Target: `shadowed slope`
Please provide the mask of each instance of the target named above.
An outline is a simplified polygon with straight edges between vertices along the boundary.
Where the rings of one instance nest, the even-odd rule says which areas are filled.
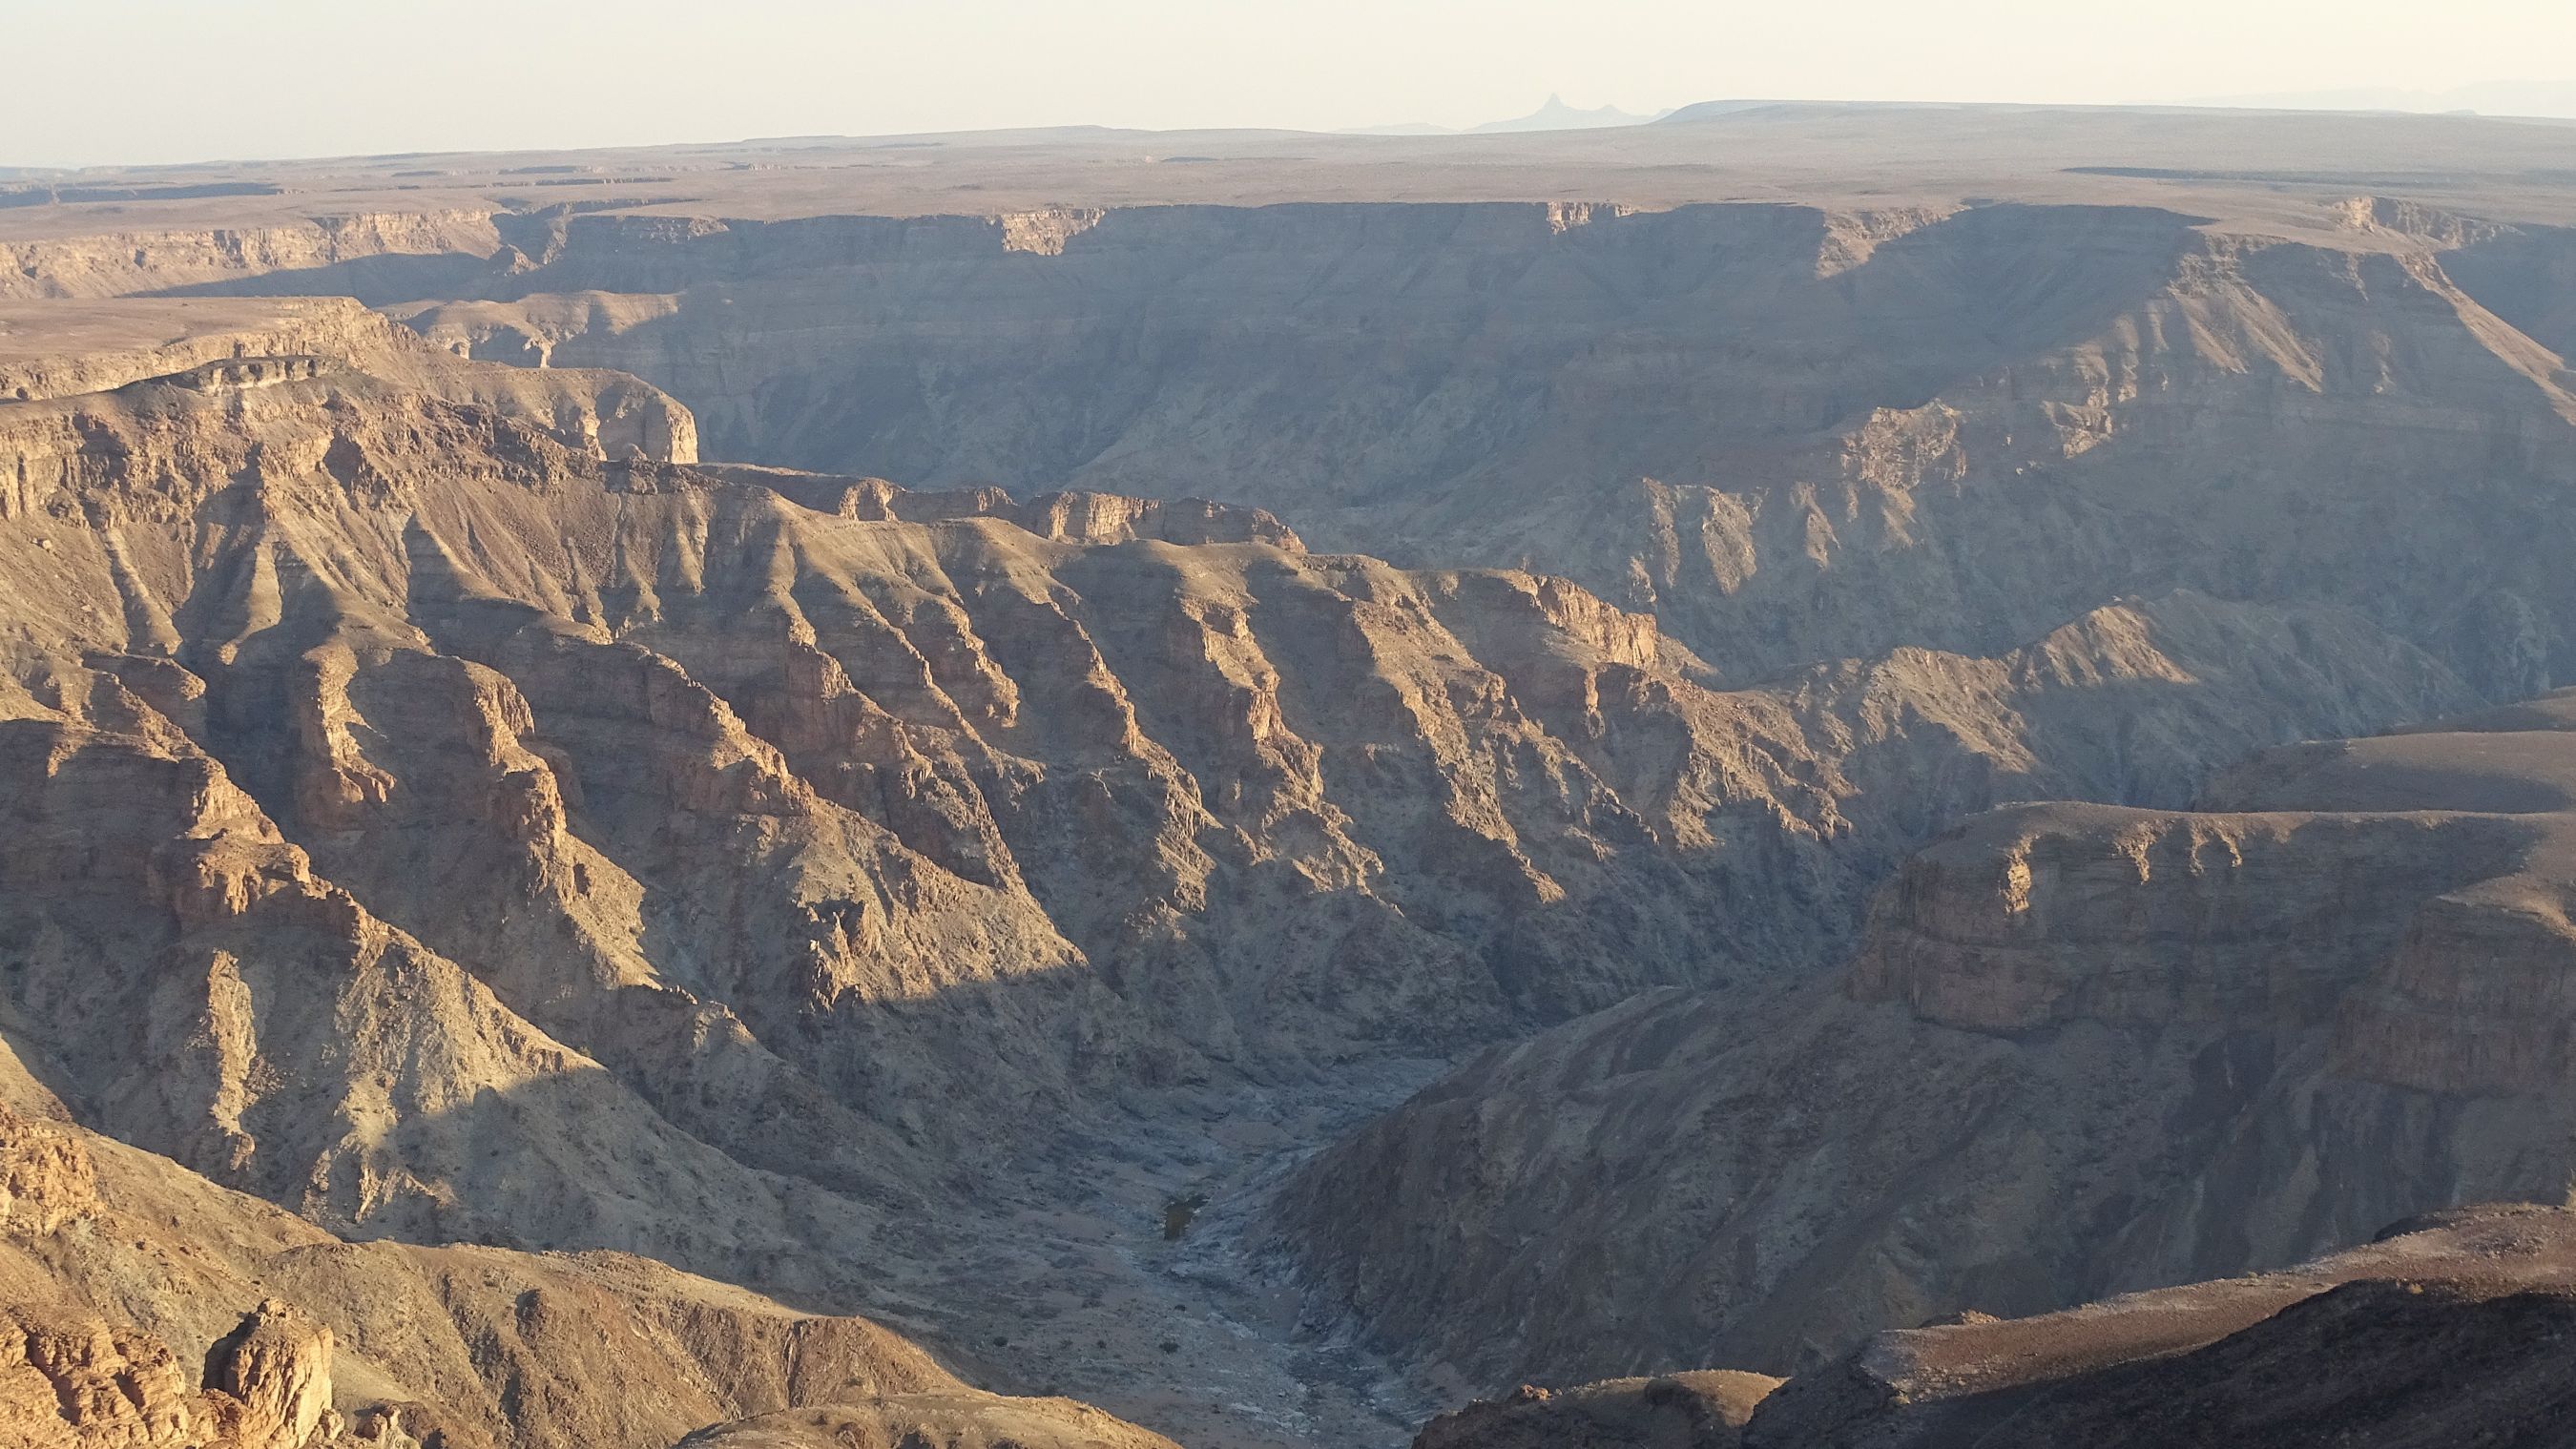
[[[30,1449],[388,1449],[657,1449],[710,1424],[812,1404],[868,1419],[894,1438],[960,1417],[1068,1422],[1055,1443],[1154,1446],[1168,1441],[1065,1403],[1010,1400],[968,1389],[904,1339],[863,1320],[802,1314],[754,1294],[618,1254],[535,1255],[488,1248],[345,1244],[287,1213],[219,1188],[167,1160],[86,1132],[0,1048],[0,1361],[0,1430]]]
[[[2256,1442],[2289,1446],[2357,1445],[2369,1449],[2472,1443],[2536,1448],[2561,1441],[2576,1394],[2562,1357],[2551,1350],[2576,1318],[2576,1264],[2565,1210],[2485,1206],[2396,1225],[2375,1242],[2279,1272],[2141,1293],[2038,1318],[2000,1321],[1987,1317],[1879,1335],[1857,1354],[1801,1378],[1766,1402],[1744,1438],[1751,1449],[1883,1449],[1973,1442],[2002,1449],[2081,1443],[2113,1448],[2186,1442]]]
[[[1969,1443],[1991,1449],[2241,1443],[2404,1449],[2469,1443],[2537,1449],[2562,1442],[2576,1387],[2558,1349],[2576,1312],[2576,1229],[2565,1209],[2489,1205],[2399,1223],[2371,1243],[2278,1271],[2131,1294],[2020,1320],[1971,1311],[1872,1336],[1862,1347],[1780,1384],[1754,1375],[1711,1371],[1519,1393],[1434,1420],[1416,1441],[1417,1449],[1506,1449],[1535,1444],[1627,1449],[1938,1449]]]

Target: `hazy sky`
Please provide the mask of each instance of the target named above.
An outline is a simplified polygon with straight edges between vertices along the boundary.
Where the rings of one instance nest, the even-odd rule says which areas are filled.
[[[0,0],[0,46],[12,53],[0,94],[0,164],[61,165],[470,148],[546,147],[1088,123],[1143,127],[1270,126],[1329,129],[1418,120],[1459,126],[1528,112],[1553,90],[1575,105],[1652,110],[1720,97],[2137,102],[2338,93],[2342,102],[2576,114],[2576,0],[2144,0],[2108,5],[2075,0],[1583,0],[729,0]]]

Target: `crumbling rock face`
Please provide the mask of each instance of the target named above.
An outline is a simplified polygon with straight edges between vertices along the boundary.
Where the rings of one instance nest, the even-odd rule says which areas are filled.
[[[390,209],[298,218],[266,224],[43,237],[8,242],[0,253],[9,265],[0,296],[12,299],[104,299],[184,285],[255,276],[276,270],[344,266],[387,257],[414,258],[467,254],[479,259],[491,255],[500,239],[490,210],[408,211]]]
[[[743,216],[595,209],[352,217],[236,233],[51,239],[22,246],[10,291],[84,297],[163,290],[341,293],[388,306],[439,351],[548,371],[608,367],[643,377],[692,406],[716,456],[946,485],[1215,497],[1274,510],[1319,543],[1417,563],[1510,565],[1562,575],[1663,626],[1738,681],[1910,645],[1992,656],[2121,595],[2205,594],[2358,611],[2497,696],[2541,690],[2571,671],[2562,519],[2534,502],[2567,487],[2576,402],[2565,368],[2567,229],[2501,223],[2396,197],[2344,193],[2278,203],[2297,215],[2249,226],[2150,204],[1689,205],[1663,209],[1590,203],[1057,207],[985,216]],[[63,394],[90,377],[56,365],[29,395]]]
[[[787,1215],[744,1166],[894,1201],[921,1191],[923,1155],[967,1151],[1042,1103],[1375,1054],[1446,1051],[1660,986],[1768,974],[1820,959],[1847,932],[1857,884],[1949,809],[2056,790],[2167,796],[2246,744],[2421,715],[2470,698],[2450,672],[2345,614],[2249,610],[2191,596],[2124,603],[1996,660],[1912,652],[1728,693],[1654,624],[1561,579],[1507,572],[1425,573],[1312,552],[1258,509],[1077,495],[913,494],[876,481],[607,455],[601,437],[477,401],[520,376],[578,390],[581,376],[422,362],[400,382],[336,361],[243,392],[160,383],[12,408],[0,430],[18,449],[17,720],[0,722],[17,1001],[124,1135],[343,1228],[650,1251],[721,1272],[774,1260]],[[154,1008],[141,1017],[89,1007],[101,971]],[[1906,772],[1952,780],[1937,807],[1879,787]],[[578,1142],[655,1143],[628,1161]]]
[[[227,1406],[195,1392],[168,1347],[147,1335],[117,1332],[94,1320],[13,1310],[0,1325],[0,1432],[31,1449],[75,1449],[209,1445]]]
[[[245,1449],[301,1449],[332,1414],[331,1368],[334,1345],[331,1331],[283,1300],[269,1299],[252,1311],[235,1333],[218,1342],[209,1355],[209,1386],[230,1396],[242,1406],[235,1435]]]
[[[1009,1153],[1041,1112],[1362,1058],[1454,1050],[1655,988],[1794,973],[1846,938],[1860,884],[1949,810],[2058,791],[2166,798],[2249,744],[2424,715],[2472,698],[2450,671],[2344,613],[2247,609],[2189,595],[2120,604],[1998,659],[1910,651],[1729,693],[1654,624],[1563,580],[1510,572],[1424,573],[1309,551],[1267,514],[1226,505],[906,493],[879,482],[603,456],[602,443],[478,402],[491,367],[433,390],[340,365],[240,392],[157,384],[15,407],[0,422],[23,467],[7,616],[20,653],[0,738],[8,998],[111,1132],[349,1233],[650,1252],[690,1268],[837,1293],[892,1210],[958,1194],[956,1164]]]
[[[2120,1026],[2328,1024],[2352,985],[2357,963],[2385,958],[2399,947],[2410,920],[2377,903],[2430,897],[2507,871],[2536,844],[2536,832],[2513,819],[2408,815],[2156,815],[2044,805],[1994,815],[1908,859],[1885,890],[1871,934],[1851,968],[1847,990],[1861,1001],[1895,1000],[1934,1025],[2017,1035],[2081,1020]]]
[[[0,1227],[32,1277],[109,1329],[46,1363],[152,1359],[128,1322],[193,1363],[273,1299],[209,1374],[236,1438],[328,1435],[313,1366],[332,1342],[352,1433],[473,1447],[732,1439],[1117,1442],[1118,1428],[967,1395],[851,1318],[817,1319],[618,1259],[528,1259],[516,1247],[642,1250],[820,1306],[888,1301],[979,1348],[1026,1305],[1064,1364],[1084,1356],[1036,1279],[1096,1249],[1053,1214],[1093,1188],[1120,1213],[1260,1134],[1214,1107],[1354,1093],[1552,1022],[1306,1168],[1284,1201],[1331,1311],[1356,1306],[1443,1391],[1732,1360],[1784,1370],[1948,1306],[2040,1309],[2108,1289],[2283,1260],[2397,1211],[2564,1176],[2564,811],[2551,742],[2309,746],[2201,791],[2214,765],[2289,739],[2367,732],[2540,689],[2571,672],[2564,234],[2400,199],[2282,191],[2253,227],[2159,204],[1620,205],[1032,206],[989,217],[688,216],[689,202],[394,214],[10,242],[0,343],[0,1024],[91,1124],[329,1228],[289,1229],[231,1203],[221,1265],[162,1245],[187,1294],[82,1241],[136,1163],[53,1136],[70,1111],[0,1122]],[[1551,1403],[1699,1437],[1735,1427],[1655,1378]],[[963,1241],[983,1272],[973,1333],[928,1273]],[[303,289],[366,297],[261,305],[204,292]],[[190,1178],[169,1219],[202,1222],[215,1189]]]
[[[377,372],[423,361],[424,348],[390,319],[347,298],[321,297],[251,301],[213,298],[91,301],[77,304],[17,302],[0,305],[0,401],[45,400],[105,391],[246,359],[323,358]]]

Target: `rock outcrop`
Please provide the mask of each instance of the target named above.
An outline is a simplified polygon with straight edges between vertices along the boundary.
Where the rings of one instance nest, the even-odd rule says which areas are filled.
[[[96,1319],[16,1309],[0,1320],[0,1433],[29,1449],[104,1449],[108,1446],[148,1446],[152,1449],[270,1449],[272,1438],[248,1424],[244,1406],[228,1397],[195,1391],[166,1345],[147,1335],[116,1331]]]
[[[125,1217],[113,1182],[104,1198],[88,1133],[59,1119],[60,1107],[18,1076],[19,1063],[8,1056],[0,1069],[0,1439],[32,1449],[324,1449],[341,1443],[342,1422],[333,1408],[332,1333],[286,1302],[271,1298],[256,1305],[205,1353],[203,1374],[184,1364],[162,1336],[98,1311],[57,1269],[64,1256],[112,1259],[130,1285],[152,1279],[149,1239],[168,1243],[221,1225],[186,1214],[151,1223]],[[163,1314],[220,1314],[216,1303],[157,1302]],[[185,1174],[160,1164],[172,1179]]]
[[[0,241],[0,297],[11,300],[106,299],[181,287],[239,281],[275,272],[382,264],[429,263],[471,257],[470,266],[444,268],[459,277],[477,272],[502,242],[492,206],[423,209],[390,205],[379,211],[334,208],[318,216],[291,204],[251,220],[231,213],[244,202],[229,197],[216,205],[221,219],[202,226],[145,225],[139,229],[79,211],[84,226],[35,228]]]
[[[0,1100],[0,1233],[21,1237],[44,1237],[95,1208],[95,1166],[78,1133],[65,1125],[30,1119]]]
[[[210,1353],[210,1387],[223,1392],[241,1405],[236,1436],[245,1449],[302,1449],[333,1413],[331,1371],[334,1346],[332,1332],[286,1301],[272,1298],[255,1307],[234,1333],[219,1341]]]
[[[347,298],[241,300],[220,298],[99,300],[76,303],[18,301],[0,305],[0,401],[42,400],[108,391],[141,381],[242,358],[323,357],[378,371],[420,361],[391,320]]]

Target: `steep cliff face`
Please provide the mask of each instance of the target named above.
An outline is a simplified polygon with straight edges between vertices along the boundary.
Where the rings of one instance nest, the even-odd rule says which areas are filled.
[[[620,1088],[604,1070],[514,1016],[480,980],[381,919],[325,878],[213,761],[178,742],[40,720],[0,722],[10,837],[4,870],[16,885],[0,931],[10,948],[11,1004],[78,1084],[102,1128],[323,1220],[436,1240],[489,1237],[645,1247],[684,1261],[721,1262],[784,1240],[776,1200],[721,1154],[684,1136]],[[143,713],[130,694],[113,703]]]
[[[2570,703],[2559,697],[2423,732],[2271,752],[2221,778],[2201,813],[2032,804],[1981,816],[1908,860],[1878,895],[1856,960],[1830,984],[1782,995],[1652,997],[1490,1056],[1301,1170],[1282,1217],[1326,1294],[1467,1386],[1723,1363],[1777,1371],[1808,1367],[1873,1330],[1965,1308],[2025,1314],[2124,1289],[2286,1263],[2410,1213],[2468,1200],[2559,1197],[2571,1171],[2562,981],[2576,937],[2568,931]]]
[[[280,216],[264,222],[187,227],[106,225],[0,241],[0,299],[106,299],[186,285],[217,285],[282,272],[352,267],[364,272],[391,263],[394,273],[418,275],[418,263],[462,278],[482,271],[504,240],[493,207],[431,210],[400,209]]]
[[[295,1449],[345,1444],[336,1415],[327,1422],[329,1336],[267,1344],[248,1362],[224,1357],[215,1382],[200,1389],[158,1338],[85,1316],[13,1309],[0,1324],[0,1431],[28,1449]],[[279,1334],[290,1309],[269,1302],[244,1321],[243,1332]]]
[[[391,320],[344,297],[243,300],[213,298],[0,303],[0,401],[40,400],[100,392],[233,359],[326,356],[373,372],[414,371],[427,360]]]
[[[1915,652],[1728,695],[1652,625],[1558,581],[1517,574],[1409,574],[1363,558],[1315,556],[1257,511],[1086,496],[912,495],[875,481],[611,460],[589,376],[410,363],[427,382],[402,386],[326,359],[299,373],[236,360],[86,398],[25,403],[1,420],[26,566],[14,603],[32,661],[26,757],[52,790],[69,788],[61,759],[154,756],[203,774],[250,838],[296,842],[260,879],[315,876],[490,985],[517,1011],[615,1060],[609,1028],[698,1020],[684,999],[726,1000],[759,1037],[823,1020],[880,1039],[889,1009],[939,1022],[963,994],[1026,1034],[1024,1060],[1058,1091],[1096,1068],[1188,1079],[1237,1056],[1343,1052],[1396,1035],[1433,1049],[1662,984],[1805,960],[1836,934],[1849,880],[1941,814],[1876,788],[1879,774],[1956,772],[1955,804],[2064,788],[2152,798],[2253,741],[2428,712],[2467,697],[2443,668],[2342,616],[2253,613],[2186,597],[2107,610],[2029,650],[1986,661]],[[831,1052],[834,1096],[896,1105],[906,1057],[930,1073],[945,1052],[882,1038],[855,1065]],[[228,868],[192,864],[212,905],[177,908],[182,931],[260,901]],[[545,411],[490,401],[527,375],[585,401]],[[2159,723],[2104,751],[2080,723],[2116,712]],[[2286,690],[2242,658],[2317,656]],[[1809,900],[1798,916],[1747,908],[1787,879]],[[793,923],[778,940],[738,929],[752,913]],[[452,910],[462,888],[493,909],[468,927]],[[209,837],[184,811],[148,832]],[[1274,942],[1254,976],[1232,941]]]

